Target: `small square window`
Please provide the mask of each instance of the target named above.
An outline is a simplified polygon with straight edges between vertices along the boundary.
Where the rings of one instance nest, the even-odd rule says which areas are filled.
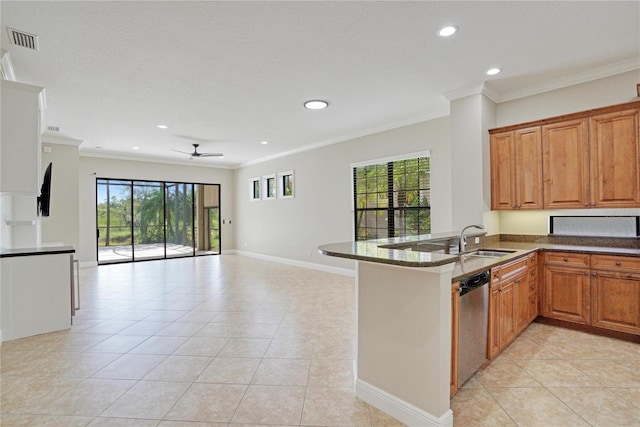
[[[250,200],[255,201],[260,200],[261,198],[261,186],[260,177],[254,177],[249,180],[249,192]]]
[[[271,175],[266,175],[262,177],[262,182],[263,200],[269,200],[276,199],[277,192],[276,189],[276,174],[269,174]]]
[[[278,174],[278,198],[294,198],[294,171],[288,171],[286,172],[282,172]]]

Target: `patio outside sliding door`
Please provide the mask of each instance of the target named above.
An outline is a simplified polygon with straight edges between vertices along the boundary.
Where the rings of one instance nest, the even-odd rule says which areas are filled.
[[[195,254],[194,235],[194,204],[193,189],[194,185],[189,183],[165,183],[165,219],[166,241],[166,258],[175,257],[192,256]]]
[[[164,186],[162,182],[139,181],[134,181],[133,186],[133,213],[134,225],[133,229],[134,243],[134,260],[164,259],[165,255],[164,200]]]
[[[124,180],[98,179],[96,187],[97,193],[97,227],[98,263],[124,262],[133,260],[132,217],[132,182]]]

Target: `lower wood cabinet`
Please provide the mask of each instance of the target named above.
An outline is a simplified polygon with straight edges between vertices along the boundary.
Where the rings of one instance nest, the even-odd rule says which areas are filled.
[[[517,259],[511,262],[492,269],[492,279],[489,294],[489,318],[487,352],[487,359],[493,359],[517,337],[531,322],[537,315],[537,263],[535,254],[531,254],[525,257]],[[531,307],[532,299],[535,304]]]
[[[584,269],[551,265],[545,265],[544,274],[544,302],[542,305],[542,315],[546,317],[578,323],[586,324],[590,324],[590,275],[588,269]]]
[[[640,258],[620,256],[579,254],[556,252],[544,252],[544,280],[541,305],[541,314],[545,317],[583,324],[616,331],[640,335]]]
[[[591,277],[592,313],[591,324],[597,327],[640,335],[640,274],[598,270],[594,270]]]

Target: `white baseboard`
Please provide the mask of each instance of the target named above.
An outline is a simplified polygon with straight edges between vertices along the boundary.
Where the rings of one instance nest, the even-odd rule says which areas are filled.
[[[84,262],[79,262],[79,268],[84,269],[82,268],[86,268],[97,267],[98,265],[97,261],[86,261]]]
[[[453,412],[449,409],[442,417],[437,417],[403,400],[380,389],[359,379],[356,382],[356,397],[362,400],[411,427],[453,427]]]
[[[356,271],[349,269],[336,267],[313,263],[296,260],[285,258],[266,255],[250,252],[238,250],[234,250],[233,253],[244,256],[252,257],[260,259],[279,263],[299,267],[317,270],[332,273],[353,277],[355,277]],[[224,254],[230,254],[232,250],[226,250]]]

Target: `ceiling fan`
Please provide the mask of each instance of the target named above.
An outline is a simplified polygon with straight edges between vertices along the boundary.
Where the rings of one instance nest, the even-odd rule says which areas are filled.
[[[221,153],[208,153],[198,152],[197,149],[198,148],[200,144],[194,143],[193,142],[194,151],[192,152],[186,152],[178,150],[170,150],[173,151],[178,152],[184,154],[190,155],[190,159],[204,157],[221,157],[225,156]]]

